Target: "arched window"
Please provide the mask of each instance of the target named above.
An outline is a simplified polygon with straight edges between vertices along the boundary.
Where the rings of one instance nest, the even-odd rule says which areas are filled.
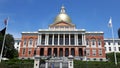
[[[98,40],[98,46],[101,46],[101,40]]]
[[[96,47],[96,40],[94,39],[92,39],[91,42],[92,47]]]

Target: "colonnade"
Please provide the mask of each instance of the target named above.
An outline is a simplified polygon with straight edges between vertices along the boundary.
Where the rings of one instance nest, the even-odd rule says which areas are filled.
[[[83,34],[39,34],[38,37],[38,45],[85,45],[85,35]]]

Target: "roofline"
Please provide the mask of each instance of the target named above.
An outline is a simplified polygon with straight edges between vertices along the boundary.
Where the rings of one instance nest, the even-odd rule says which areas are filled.
[[[86,32],[87,34],[92,33],[96,33],[94,34],[98,33],[102,33],[103,34],[105,32],[101,31],[89,31],[91,32],[87,31]]]
[[[113,38],[104,38],[104,40],[113,40]],[[119,38],[115,38],[114,40],[120,40]]]

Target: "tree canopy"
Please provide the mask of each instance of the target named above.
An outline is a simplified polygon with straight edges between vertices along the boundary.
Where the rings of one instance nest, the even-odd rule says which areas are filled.
[[[18,57],[18,53],[16,49],[14,47],[14,39],[12,35],[11,34],[7,34],[5,40],[4,48],[3,53],[3,57],[5,57],[11,59],[17,57]],[[3,39],[4,38],[3,35],[0,34],[0,54],[1,52]]]

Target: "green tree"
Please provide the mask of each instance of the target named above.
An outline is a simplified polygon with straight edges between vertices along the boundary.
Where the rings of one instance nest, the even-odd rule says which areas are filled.
[[[4,57],[11,59],[18,57],[18,53],[16,49],[14,47],[14,39],[12,35],[11,34],[7,34],[6,37],[5,42],[4,46],[5,45],[4,47],[3,56]],[[3,39],[3,37],[4,36],[0,35],[0,51],[1,51]]]
[[[110,53],[107,53],[106,56],[108,60],[108,61],[113,62],[115,62],[114,52]],[[120,62],[120,53],[116,53],[117,62]]]

